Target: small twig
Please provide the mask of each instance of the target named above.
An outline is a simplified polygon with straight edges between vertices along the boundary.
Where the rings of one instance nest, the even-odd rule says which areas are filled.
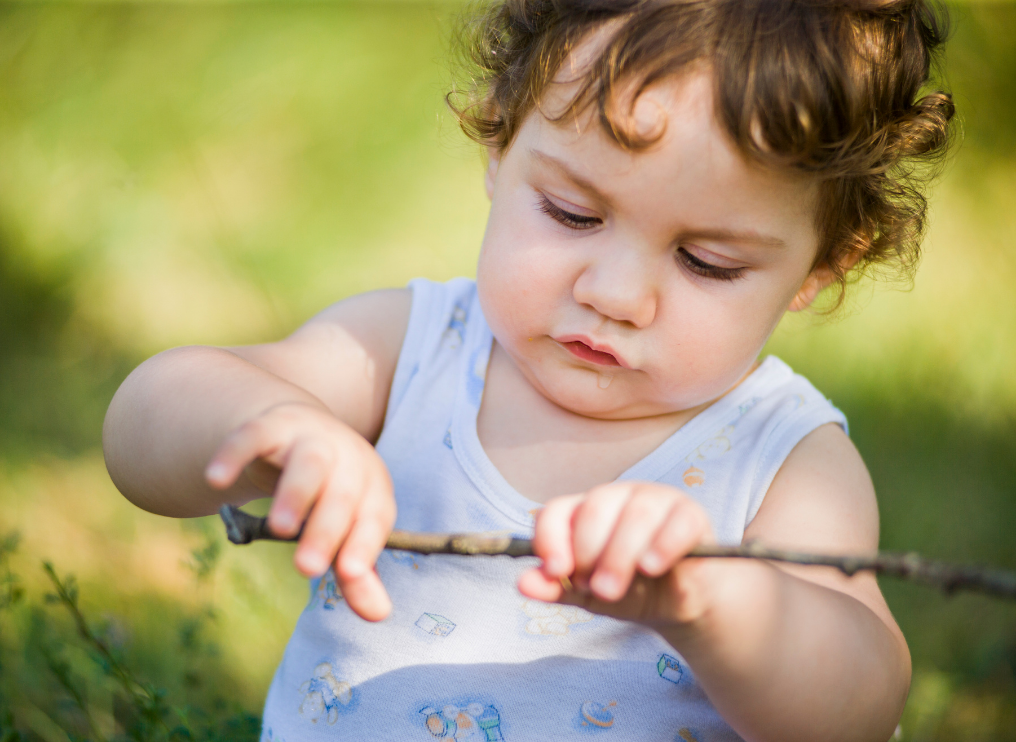
[[[417,533],[397,530],[391,532],[385,546],[389,549],[407,551],[425,554],[490,555],[505,555],[514,557],[533,556],[531,540],[484,534],[449,534]],[[232,505],[223,505],[218,512],[225,525],[228,539],[235,544],[246,544],[256,540],[298,541],[302,532],[292,537],[279,537],[269,530],[266,518],[254,516]]]
[[[857,556],[821,555],[769,548],[753,542],[738,546],[709,545],[696,547],[687,556],[694,557],[749,558],[805,565],[834,567],[850,577],[860,571],[869,571],[896,577],[939,589],[948,594],[961,590],[979,592],[994,596],[1016,599],[1016,573],[1000,569],[954,564],[927,559],[914,552],[878,552],[873,555]],[[527,539],[481,534],[439,534],[392,531],[385,548],[429,554],[533,556],[532,542]],[[267,519],[251,515],[234,506],[225,505],[219,510],[230,541],[235,544],[246,544],[256,540],[295,541],[301,536],[281,537],[272,534],[267,525]]]

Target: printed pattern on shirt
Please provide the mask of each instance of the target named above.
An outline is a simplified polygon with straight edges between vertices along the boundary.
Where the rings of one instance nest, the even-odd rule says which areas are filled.
[[[476,701],[463,705],[448,704],[440,707],[436,704],[423,707],[418,711],[424,718],[424,727],[433,738],[447,740],[473,740],[477,742],[496,742],[504,740],[501,730],[501,713],[495,705]]]
[[[415,623],[416,626],[427,633],[437,636],[447,636],[456,628],[456,624],[443,616],[432,613],[423,613]]]
[[[326,573],[319,578],[317,580],[308,609],[313,610],[320,606],[327,610],[333,610],[344,601],[344,599],[337,585],[336,578],[333,570],[329,569]]]
[[[581,704],[577,721],[577,725],[579,729],[597,732],[613,728],[616,720],[615,713],[617,705],[617,701],[611,700],[606,704],[594,701],[587,701]]]
[[[382,557],[386,556],[392,561],[397,564],[405,566],[410,566],[414,569],[420,569],[419,555],[412,552],[392,549],[382,552]]]
[[[298,710],[301,716],[315,724],[320,720],[324,720],[330,725],[334,725],[340,713],[351,711],[355,708],[353,689],[349,683],[336,678],[331,664],[323,661],[314,669],[312,677],[300,686],[299,692],[304,695]]]
[[[737,419],[733,423],[726,425],[696,448],[685,460],[690,466],[682,473],[682,480],[686,487],[692,488],[703,485],[706,480],[706,473],[703,468],[699,468],[699,464],[705,466],[705,462],[718,459],[731,450],[732,446],[731,436],[746,413],[752,409],[761,401],[761,397],[754,397],[739,406]]]
[[[676,658],[663,652],[660,656],[657,662],[657,671],[659,676],[664,679],[676,684],[680,683],[684,673],[684,669],[680,661]]]
[[[564,635],[568,633],[572,625],[590,622],[595,618],[594,614],[576,606],[564,605],[533,600],[526,600],[522,606],[523,613],[530,619],[525,626],[525,631],[530,634],[537,635]]]
[[[452,311],[451,318],[444,333],[444,340],[448,348],[452,349],[456,349],[461,346],[464,341],[466,327],[468,320],[468,309],[462,301],[457,301]]]

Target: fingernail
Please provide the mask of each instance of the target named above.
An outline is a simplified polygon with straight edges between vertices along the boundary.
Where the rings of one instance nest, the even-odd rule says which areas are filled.
[[[227,477],[228,471],[227,467],[223,464],[219,463],[214,463],[209,465],[205,473],[206,479],[213,481],[219,481],[223,480]]]
[[[646,572],[654,574],[658,573],[663,567],[662,559],[653,551],[645,553],[640,560],[640,567]]]
[[[328,561],[318,554],[312,553],[310,554],[300,555],[298,559],[300,565],[302,566],[302,570],[316,576],[323,574],[328,569]]]
[[[295,518],[291,512],[284,510],[271,513],[270,519],[272,527],[278,530],[289,532],[295,527],[296,523]]]
[[[619,581],[612,575],[608,573],[598,573],[592,577],[590,584],[591,588],[597,593],[604,598],[609,599],[620,597],[621,590]]]
[[[345,577],[350,578],[357,578],[366,573],[367,569],[363,562],[359,560],[354,560],[350,559],[343,562],[343,572]]]
[[[564,561],[559,557],[550,557],[545,561],[544,566],[545,572],[550,576],[558,576],[564,572]]]

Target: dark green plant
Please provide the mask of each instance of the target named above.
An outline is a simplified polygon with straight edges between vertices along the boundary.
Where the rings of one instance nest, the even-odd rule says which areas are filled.
[[[215,695],[198,696],[199,702],[188,702],[141,678],[110,638],[115,628],[90,621],[80,605],[78,581],[71,575],[60,576],[50,562],[42,563],[52,588],[40,605],[31,603],[20,577],[13,571],[10,558],[19,545],[16,533],[0,539],[0,742],[37,742],[44,737],[19,719],[18,709],[28,709],[59,727],[71,742],[252,742],[258,738],[260,720],[250,712]],[[178,643],[187,662],[183,680],[184,689],[214,686],[203,677],[202,662],[217,654],[217,647],[202,636],[206,625],[215,618],[209,605],[194,615],[184,617],[178,627]],[[114,730],[104,732],[89,698],[97,677],[112,689]],[[209,540],[192,554],[191,566],[199,583],[209,579],[217,564],[220,546]],[[95,672],[90,680],[73,660],[75,653],[87,655]],[[70,628],[51,612],[61,608],[71,619]],[[11,642],[7,637],[20,625],[22,642]],[[17,668],[18,644],[25,667]],[[19,672],[32,676],[25,684]]]

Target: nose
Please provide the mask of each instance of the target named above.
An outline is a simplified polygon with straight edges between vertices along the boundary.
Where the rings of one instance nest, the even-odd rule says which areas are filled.
[[[609,248],[609,252],[594,257],[578,277],[573,286],[573,297],[578,303],[589,306],[602,315],[617,322],[627,323],[637,328],[643,328],[651,324],[657,311],[659,266],[655,265],[647,256],[640,255],[636,248]]]

